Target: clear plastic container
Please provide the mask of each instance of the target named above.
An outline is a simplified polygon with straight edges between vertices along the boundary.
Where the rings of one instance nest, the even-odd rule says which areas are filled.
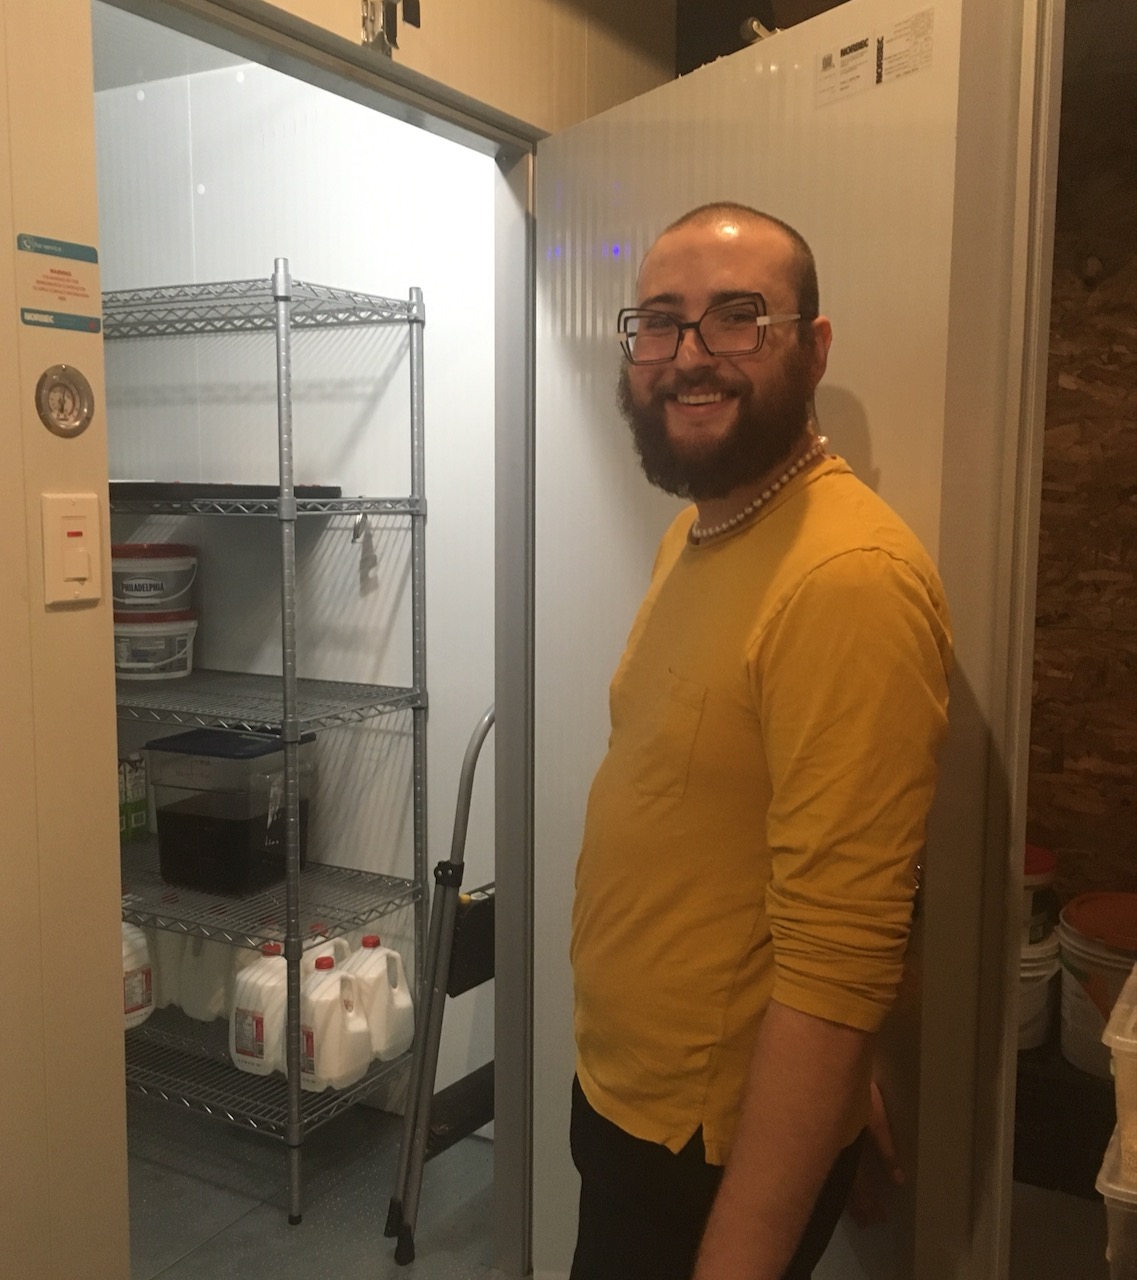
[[[1120,1134],[1116,1129],[1106,1152],[1096,1183],[1096,1188],[1104,1198],[1107,1212],[1108,1230],[1108,1242],[1106,1254],[1110,1270],[1110,1280],[1137,1280],[1137,1184],[1123,1176]]]
[[[1126,1182],[1137,1188],[1137,965],[1126,980],[1116,1001],[1102,1038],[1111,1053],[1116,1096],[1117,1124],[1119,1138],[1121,1175]]]
[[[209,892],[243,893],[283,879],[286,846],[283,745],[276,736],[200,729],[148,742],[150,779],[154,794],[161,875],[168,883]],[[305,860],[308,811],[315,780],[315,734],[308,734],[299,745],[299,835],[302,866]]]

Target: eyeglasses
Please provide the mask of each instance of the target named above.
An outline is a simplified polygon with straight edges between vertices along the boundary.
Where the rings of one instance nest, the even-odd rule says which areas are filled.
[[[625,308],[618,313],[617,324],[620,343],[628,362],[639,365],[669,362],[676,357],[684,332],[694,330],[709,354],[716,356],[752,354],[761,349],[767,328],[771,325],[806,319],[801,313],[767,315],[764,296],[755,292],[708,308],[698,320],[685,322],[666,312],[647,309]]]

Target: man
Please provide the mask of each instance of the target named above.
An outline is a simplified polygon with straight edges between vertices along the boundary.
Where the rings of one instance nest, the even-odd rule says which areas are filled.
[[[845,1203],[869,1112],[871,1047],[900,981],[938,746],[945,733],[950,640],[947,612],[935,568],[913,535],[816,435],[812,401],[831,347],[831,325],[819,312],[813,255],[796,230],[743,205],[717,204],[689,212],[661,235],[641,263],[635,307],[621,312],[621,402],[648,480],[693,502],[664,535],[648,590],[610,689],[610,747],[590,792],[571,931],[577,1053],[571,1144],[583,1185],[573,1280],[805,1280],[823,1251]]]

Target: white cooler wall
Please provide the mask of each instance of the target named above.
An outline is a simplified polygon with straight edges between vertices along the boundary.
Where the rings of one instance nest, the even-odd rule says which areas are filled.
[[[429,733],[428,814],[430,865],[448,855],[459,769],[469,734],[493,697],[493,160],[261,67],[246,65],[102,91],[96,97],[103,283],[106,290],[270,276],[275,256],[288,257],[293,278],[399,298],[418,285],[426,298],[425,369]],[[275,355],[271,334],[107,342],[111,478],[277,482]],[[296,482],[339,484],[345,494],[392,496],[409,492],[409,377],[405,326],[294,334],[293,353]],[[353,543],[350,518],[301,518],[297,525],[299,674],[404,685],[411,683],[410,536],[406,519],[373,519],[366,535]],[[115,540],[180,540],[201,547],[197,665],[275,673],[280,671],[279,526],[274,519],[115,517]],[[405,713],[319,736],[320,787],[312,811],[310,857],[342,865],[408,875],[412,857],[410,714]],[[492,1057],[492,985],[453,1001],[447,1013],[438,1078],[441,1086]],[[468,887],[493,879],[493,736],[482,753],[468,839]],[[386,923],[394,942],[410,949],[410,912]],[[133,747],[156,732],[125,725],[124,742]]]
[[[819,266],[822,307],[836,333],[828,372],[817,399],[821,429],[858,474],[899,511],[935,556],[939,542],[960,10],[955,1],[900,7],[892,0],[858,0],[541,143],[538,149],[538,230],[535,937],[541,940],[535,959],[534,1275],[544,1278],[568,1273],[578,1184],[568,1156],[568,1104],[574,1057],[568,944],[573,878],[588,788],[609,734],[607,687],[648,579],[658,538],[679,505],[646,485],[614,402],[619,353],[613,330],[617,309],[633,301],[637,264],[658,231],[699,202],[730,198],[765,209],[795,225],[813,245]],[[822,59],[868,36],[870,51],[895,21],[926,10],[933,17],[926,58],[915,51],[910,73],[844,88],[823,74]],[[841,1276],[885,1275],[886,1242],[865,1236],[854,1259],[842,1241]]]

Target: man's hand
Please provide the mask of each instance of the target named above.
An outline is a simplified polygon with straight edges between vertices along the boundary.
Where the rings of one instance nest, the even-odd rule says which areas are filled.
[[[872,1109],[868,1128],[869,1142],[864,1146],[847,1206],[847,1212],[856,1224],[863,1228],[883,1222],[887,1216],[886,1200],[881,1183],[886,1180],[895,1186],[904,1185],[906,1175],[897,1155],[890,1123],[882,1096],[875,1079],[871,1086]]]

